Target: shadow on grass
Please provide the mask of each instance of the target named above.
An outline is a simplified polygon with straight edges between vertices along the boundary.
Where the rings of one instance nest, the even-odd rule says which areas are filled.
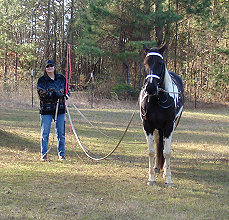
[[[113,219],[110,215],[116,215],[120,217],[118,219],[136,219],[136,204],[138,207],[139,211],[143,211],[146,203],[140,200],[132,199],[132,195],[136,195],[136,191],[135,187],[129,187],[129,185],[135,184],[137,180],[136,179],[132,180],[118,180],[110,176],[98,177],[87,175],[78,174],[77,170],[70,173],[57,173],[55,174],[47,172],[28,172],[25,174],[19,175],[8,183],[8,189],[9,193],[4,194],[2,199],[4,207],[12,205],[10,203],[13,199],[15,206],[11,206],[17,211],[17,206],[19,206],[21,210],[18,214],[24,213],[24,219],[26,219],[32,210],[33,215],[37,214],[39,218],[46,219],[47,215],[51,215],[55,214],[60,219]],[[137,219],[141,219],[139,215]],[[7,213],[9,218],[10,213]],[[22,190],[25,188],[29,190]]]
[[[219,157],[202,159],[200,156],[195,159],[185,158],[180,158],[173,155],[171,163],[171,169],[173,178],[175,178],[179,181],[190,181],[196,183],[194,184],[199,184],[206,185],[206,187],[213,186],[217,185],[219,187],[224,188],[229,181],[229,171],[227,170],[228,162],[227,158],[221,158]],[[88,159],[83,155],[81,153],[81,156],[87,164],[94,164],[95,166],[99,163],[107,163],[111,164],[112,163],[120,165],[123,169],[128,168],[132,168],[136,167],[146,170],[143,172],[148,173],[148,156],[130,156],[119,154],[114,154],[111,158],[104,161],[95,162]],[[207,152],[203,151],[195,151],[195,154],[200,155]],[[99,158],[105,155],[97,155]],[[162,175],[163,171],[161,171],[161,174],[156,175]],[[189,154],[193,153],[190,150]],[[139,176],[136,173],[136,178]],[[147,183],[147,176],[145,180]]]
[[[217,185],[220,187],[225,188],[229,180],[229,172],[225,170],[219,168],[219,165],[215,164],[211,164],[211,166],[204,164],[200,164],[200,166],[198,167],[187,167],[185,168],[177,167],[173,169],[173,176],[174,176],[179,179],[184,180],[188,180],[193,181],[197,184],[201,184],[206,186],[207,187],[208,187],[212,185]],[[227,185],[227,187],[229,191],[229,187]],[[226,193],[229,195],[229,192]],[[192,162],[195,163],[195,161]]]
[[[5,147],[12,149],[23,150],[27,150],[31,152],[37,152],[38,150],[38,146],[41,144],[37,141],[36,140],[32,141],[27,139],[29,138],[23,137],[21,136],[16,133],[11,133],[4,130],[0,129],[0,147],[6,148]]]
[[[110,219],[107,213],[117,214],[120,217],[117,219],[136,219],[136,208],[139,212],[146,213],[142,216],[137,216],[140,220],[144,216],[155,215],[155,207],[158,208],[159,215],[163,214],[161,210],[162,203],[172,210],[177,212],[177,208],[184,208],[183,203],[185,201],[184,196],[202,199],[199,205],[203,204],[208,200],[214,201],[215,196],[219,196],[226,200],[226,196],[224,192],[225,185],[228,180],[228,176],[224,179],[218,179],[222,176],[227,174],[215,168],[214,170],[201,169],[201,173],[197,170],[178,168],[175,169],[174,174],[181,178],[189,179],[195,181],[195,185],[189,187],[180,186],[189,190],[191,187],[192,191],[187,191],[180,193],[179,186],[168,191],[164,186],[158,184],[154,187],[150,187],[146,185],[147,180],[143,180],[136,175],[124,176],[118,177],[113,173],[103,170],[105,173],[99,177],[90,172],[83,174],[82,168],[82,164],[74,169],[69,163],[70,172],[67,165],[60,167],[59,172],[52,173],[52,167],[59,167],[55,164],[42,164],[41,167],[51,166],[51,169],[42,171],[32,170],[17,174],[17,176],[13,175],[9,182],[8,186],[10,193],[4,193],[5,206],[8,205],[9,197],[14,200],[14,204],[19,204],[23,208],[29,207],[34,212],[38,211],[39,214],[52,212],[60,217],[66,214],[64,210],[68,210],[69,217],[80,218],[87,216],[90,220],[88,212],[98,215],[98,219]],[[189,215],[196,212],[195,206],[187,206]],[[215,204],[215,210],[222,211],[223,207]],[[213,187],[219,187],[219,190],[211,189],[211,181],[214,181]],[[207,212],[211,210],[214,204],[212,201],[209,208],[207,205]],[[198,182],[207,187],[197,187]],[[176,197],[182,202],[176,204]],[[32,207],[28,204],[37,204]],[[37,207],[42,208],[39,212]],[[99,218],[100,214],[104,218]],[[25,191],[23,188],[30,189]],[[172,200],[167,201],[168,197]],[[149,211],[153,208],[154,212]],[[185,213],[179,210],[179,212]]]
[[[188,150],[176,149],[172,157],[171,164],[172,174],[176,179],[190,181],[208,186],[215,185],[224,188],[229,181],[229,172],[227,168],[229,161],[229,155],[227,154],[221,155],[210,151],[200,150]],[[118,153],[114,153],[111,157],[104,162],[94,162],[97,163],[112,163],[119,164],[123,169],[127,168],[131,168],[138,167],[146,170],[144,172],[148,172],[148,157],[147,153],[143,156],[129,156],[122,154]],[[180,153],[183,152],[188,155],[192,155],[193,159],[189,157],[180,157]],[[105,155],[97,155],[97,157],[101,157]],[[87,156],[81,155],[84,159]],[[88,161],[89,163],[93,163]]]

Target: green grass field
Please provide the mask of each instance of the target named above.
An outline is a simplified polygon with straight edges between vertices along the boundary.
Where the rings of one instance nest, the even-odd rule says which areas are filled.
[[[165,188],[162,174],[157,175],[157,185],[152,187],[147,186],[148,174],[148,152],[138,113],[136,114],[127,134],[117,151],[108,159],[97,162],[86,158],[73,137],[69,132],[69,121],[66,122],[66,155],[67,161],[63,163],[57,161],[56,140],[52,144],[53,127],[50,136],[50,142],[53,146],[49,154],[50,162],[40,163],[40,140],[39,115],[38,110],[29,110],[0,108],[0,219],[150,219],[229,219],[229,113],[228,109],[188,110],[184,111],[180,124],[174,134],[172,144],[172,157],[171,164],[173,181],[175,186],[171,188]],[[130,118],[132,111],[107,109],[81,109],[87,118],[105,133],[118,141],[111,140],[103,136],[88,124],[71,108],[72,116],[76,130],[84,145],[98,157],[103,156],[107,153],[116,145]],[[72,151],[74,146],[76,152]]]

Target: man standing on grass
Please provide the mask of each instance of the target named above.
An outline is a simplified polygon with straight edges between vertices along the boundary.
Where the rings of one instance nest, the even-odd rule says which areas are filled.
[[[51,125],[52,120],[54,120],[56,127],[55,126],[57,137],[57,141],[58,157],[61,161],[65,160],[65,107],[66,81],[65,77],[61,74],[57,73],[55,65],[53,61],[48,60],[45,64],[44,76],[40,77],[37,83],[37,91],[39,96],[40,102],[40,107],[41,129],[41,161],[47,161],[48,159],[47,155],[48,151],[48,144]]]

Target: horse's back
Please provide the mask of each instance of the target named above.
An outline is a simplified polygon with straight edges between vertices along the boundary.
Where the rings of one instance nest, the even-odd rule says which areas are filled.
[[[177,86],[179,91],[183,93],[184,91],[183,86],[183,82],[180,76],[175,73],[171,71],[168,71],[170,75],[173,80],[173,82],[174,80]]]

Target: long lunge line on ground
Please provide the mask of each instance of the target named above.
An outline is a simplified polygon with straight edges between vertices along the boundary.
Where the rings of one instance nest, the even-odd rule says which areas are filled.
[[[103,135],[109,139],[113,140],[114,141],[118,141],[118,139],[112,137],[106,134],[91,123],[85,116],[78,108],[73,102],[72,99],[68,96],[67,96],[72,105],[75,109],[82,117],[86,122],[90,124],[92,128],[93,128]],[[142,143],[144,142],[125,142],[125,144],[144,144],[147,142]]]
[[[118,141],[116,139],[111,137],[103,132],[92,124],[84,115],[77,107],[72,101],[73,100],[69,97],[68,97],[71,103],[76,110],[82,117],[86,122],[87,122],[95,129],[103,135],[108,138],[113,139],[111,140],[115,140]]]
[[[82,144],[76,132],[73,124],[71,118],[69,110],[67,105],[66,104],[66,108],[69,119],[73,132],[78,143],[81,148],[87,157],[89,157],[89,158],[97,161],[102,160],[108,158],[111,154],[115,153],[114,152],[118,147],[122,141],[132,121],[136,111],[133,112],[131,116],[130,120],[121,138],[117,144],[110,153],[109,152],[106,156],[99,158],[92,157],[92,156],[88,154],[88,151],[86,147],[82,145]]]

